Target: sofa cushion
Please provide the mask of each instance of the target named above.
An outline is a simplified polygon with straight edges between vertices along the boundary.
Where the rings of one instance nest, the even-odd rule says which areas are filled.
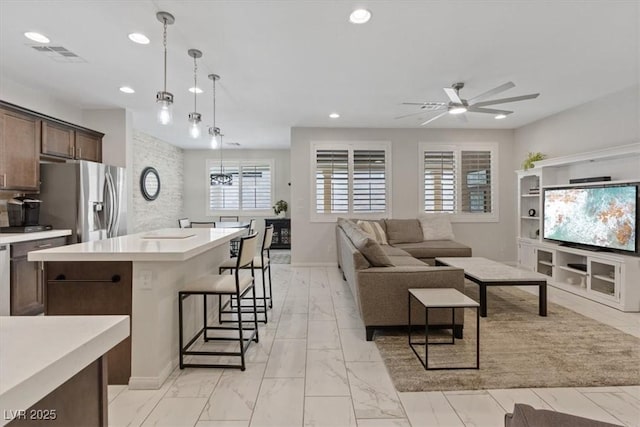
[[[369,262],[373,266],[378,267],[393,266],[391,261],[376,241],[370,237],[352,221],[344,220],[339,222],[339,224],[353,244]]]
[[[423,241],[440,240],[454,240],[455,238],[451,225],[449,214],[427,214],[429,215],[422,216],[418,218],[423,234]]]
[[[404,243],[421,242],[423,239],[423,234],[418,219],[387,219],[385,222],[387,237],[389,244],[394,245],[398,243]]]
[[[399,243],[394,246],[407,252],[411,255],[416,258],[454,257],[468,257],[472,256],[470,248],[457,242],[450,240],[433,240],[415,243]]]
[[[389,258],[395,267],[418,266],[424,267],[428,265],[413,257],[409,256],[389,256]]]
[[[379,223],[374,221],[364,221],[358,220],[357,224],[363,231],[371,236],[377,242],[382,245],[388,245],[386,235],[384,231]]]
[[[381,245],[382,250],[384,251],[387,256],[400,256],[411,257],[411,255],[407,252],[399,248],[393,246],[387,245]]]

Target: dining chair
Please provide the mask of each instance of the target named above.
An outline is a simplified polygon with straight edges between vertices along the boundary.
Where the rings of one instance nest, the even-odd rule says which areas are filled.
[[[179,228],[191,228],[191,223],[189,219],[187,218],[180,218],[182,219],[178,219],[178,222]]]
[[[213,222],[197,222],[193,221],[195,222],[191,222],[191,228],[214,228],[216,227],[216,223],[212,221]]]
[[[192,282],[185,284],[178,294],[179,334],[179,366],[181,370],[186,367],[209,368],[235,368],[244,371],[246,367],[245,362],[245,354],[252,341],[259,342],[257,317],[255,286],[255,278],[253,265],[259,237],[256,233],[241,238],[238,257],[234,259],[235,265],[234,275],[206,275]],[[237,325],[213,326],[209,325],[207,310],[207,297],[214,294],[220,300],[224,297],[234,297],[239,301],[250,292],[251,290],[253,304],[249,311],[243,311],[239,305],[233,313],[238,317],[233,322]],[[195,295],[203,295],[203,326],[185,343],[183,319],[184,315],[184,300]],[[212,351],[202,348],[194,351],[190,349],[202,335],[204,342],[213,341],[236,341],[239,345],[239,351]],[[185,356],[233,356],[240,357],[240,364],[226,363],[193,363],[185,361]],[[243,320],[243,313],[253,313],[253,321]],[[219,336],[209,336],[209,331],[220,331]],[[236,337],[229,331],[237,331]],[[251,322],[251,326],[245,324]]]
[[[233,222],[237,222],[239,221],[239,217],[237,216],[220,216],[220,222],[224,222],[226,221]]]

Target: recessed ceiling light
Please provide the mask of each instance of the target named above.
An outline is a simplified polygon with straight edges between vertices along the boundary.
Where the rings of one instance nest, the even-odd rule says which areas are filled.
[[[135,93],[135,90],[132,88],[127,86],[123,86],[119,88],[120,91],[127,94],[131,94]]]
[[[503,119],[507,117],[505,114],[499,114],[494,117],[494,118],[498,120]]]
[[[189,91],[189,92],[198,94],[203,93],[203,90],[197,87],[192,87],[188,89]]]
[[[356,24],[363,24],[369,21],[371,17],[371,13],[369,10],[365,9],[356,9],[350,14],[349,19],[350,22]]]
[[[24,36],[33,41],[40,43],[45,43],[45,44],[50,42],[50,39],[43,35],[39,33],[35,32],[26,32],[25,31]]]
[[[150,43],[150,39],[146,36],[144,34],[138,33],[129,33],[128,38],[132,41],[136,43],[145,45]]]
[[[339,118],[340,116],[340,114],[336,113],[333,113],[329,114],[329,117],[333,119]]]

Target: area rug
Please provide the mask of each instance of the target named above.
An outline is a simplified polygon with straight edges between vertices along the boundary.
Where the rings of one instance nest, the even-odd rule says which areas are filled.
[[[598,322],[558,305],[548,303],[548,317],[538,317],[538,297],[514,287],[488,287],[488,317],[480,319],[480,370],[426,371],[408,345],[406,330],[378,331],[375,341],[397,390],[403,392],[546,387],[574,387],[640,385],[640,339]],[[475,361],[476,318],[474,309],[465,309],[464,340],[457,340],[455,345],[438,345],[429,347],[429,366],[473,365]],[[466,294],[478,302],[478,286],[467,282]]]

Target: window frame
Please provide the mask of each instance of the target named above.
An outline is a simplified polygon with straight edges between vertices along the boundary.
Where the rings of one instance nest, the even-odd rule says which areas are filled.
[[[238,159],[226,159],[222,161],[223,166],[237,166],[240,179],[239,194],[239,209],[224,209],[212,210],[210,204],[211,198],[210,171],[211,167],[220,166],[220,159],[210,158],[205,161],[205,211],[207,216],[231,215],[244,216],[259,216],[272,215],[273,211],[272,207],[274,203],[275,189],[275,163],[274,159],[250,159],[246,160]],[[242,204],[242,169],[246,166],[263,166],[268,164],[270,172],[270,199],[269,208],[265,209],[243,209]]]
[[[339,217],[352,218],[366,218],[377,219],[392,216],[392,149],[390,141],[312,141],[310,145],[310,199],[310,222],[335,222]],[[317,150],[348,150],[348,211],[340,213],[320,213],[316,211],[317,201],[316,185],[317,155]],[[353,210],[354,163],[354,159],[353,152],[360,150],[381,150],[385,152],[385,212],[357,212]]]
[[[418,197],[419,202],[418,211],[418,215],[423,216],[433,214],[445,214],[446,212],[424,212],[425,196],[424,169],[424,155],[425,151],[451,151],[454,153],[455,177],[455,193],[456,209],[454,213],[450,213],[452,222],[465,223],[499,222],[499,144],[496,142],[471,142],[449,143],[438,143],[420,142],[418,145],[418,178],[419,176]],[[491,212],[486,213],[482,212],[461,212],[462,200],[462,187],[463,183],[462,168],[462,151],[490,151],[491,155]]]

